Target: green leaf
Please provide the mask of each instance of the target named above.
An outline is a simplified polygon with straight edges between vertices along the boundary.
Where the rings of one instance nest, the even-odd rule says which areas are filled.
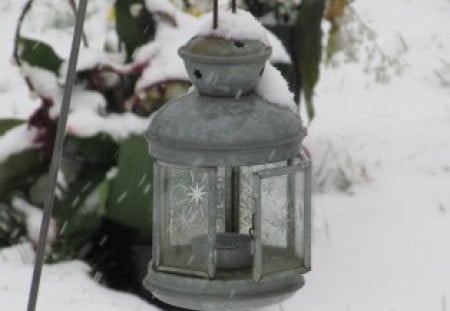
[[[155,23],[151,13],[146,9],[144,0],[116,0],[115,4],[116,18],[116,30],[120,41],[124,43],[127,56],[127,62],[131,61],[134,52],[136,48],[148,42],[154,38],[155,30]],[[142,8],[137,16],[132,16],[130,8],[134,5],[141,5]]]
[[[59,199],[55,201],[54,217],[58,220],[60,230],[58,241],[54,248],[55,250],[49,261],[58,261],[69,258],[83,258],[82,251],[90,248],[90,240],[100,227],[105,213],[110,181],[106,177],[106,173],[115,165],[118,146],[109,135],[102,134],[89,138],[82,138],[71,136],[66,137],[65,153],[77,161],[71,164],[73,176],[65,176],[70,180],[67,189],[61,189],[62,193]]]
[[[59,232],[58,241],[54,247],[54,252],[48,260],[52,262],[70,258],[72,259],[78,257],[80,250],[89,244],[89,240],[100,228],[103,216],[101,204],[102,188],[102,184],[106,181],[105,176],[106,171],[94,165],[85,165],[80,173],[76,182],[70,184],[67,191],[63,191],[62,199],[55,200],[55,208],[53,216],[57,221],[59,225]]]
[[[328,42],[326,48],[326,61],[327,63],[331,62],[333,56],[336,51],[337,42],[339,34],[339,27],[334,25],[332,25],[331,30],[330,28]]]
[[[118,163],[118,173],[114,180],[111,181],[106,217],[114,221],[136,230],[142,235],[146,237],[151,237],[152,225],[152,201],[153,161],[148,152],[148,144],[142,136],[133,136],[122,143],[119,154]]]
[[[57,76],[59,76],[59,70],[61,65],[63,61],[55,52],[52,47],[41,41],[36,40],[29,38],[24,37],[20,37],[18,41],[19,50],[19,58],[26,62],[30,65],[51,71]]]
[[[24,215],[12,207],[8,204],[2,203],[0,201],[0,248],[7,247],[19,243],[24,240],[27,235],[26,227],[26,223]]]
[[[273,9],[273,5],[268,5],[267,1],[255,0],[244,0],[245,5],[252,14],[253,15],[257,17],[261,17],[266,14],[270,13]]]
[[[48,163],[42,158],[38,154],[35,150],[25,150],[25,151],[12,155],[5,161],[0,164],[0,201],[6,198],[9,191],[13,190],[26,189],[33,184],[37,177],[46,171]]]
[[[322,37],[321,24],[325,7],[325,0],[303,0],[299,8],[299,13],[296,26],[295,52],[299,63],[299,70],[301,75],[302,87],[306,102],[307,113],[310,120],[313,120],[315,114],[313,101],[314,89],[319,79],[319,75],[322,47]]]
[[[93,137],[87,138],[82,138],[74,136],[69,136],[66,138],[65,149],[69,152],[75,154],[86,163],[92,164],[96,164],[102,167],[107,167],[108,169],[115,164],[118,151],[118,145],[108,134],[100,134]]]
[[[292,72],[292,68],[293,69],[291,64],[283,63],[274,63],[273,65],[280,71],[283,77],[286,81],[289,81],[291,77]]]
[[[3,119],[1,120],[0,121],[0,136],[4,135],[7,131],[19,125],[24,123],[25,121],[17,119]]]

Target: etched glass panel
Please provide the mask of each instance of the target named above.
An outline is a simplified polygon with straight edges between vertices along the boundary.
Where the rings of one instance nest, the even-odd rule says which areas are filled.
[[[260,187],[256,191],[256,195],[259,196],[257,210],[260,220],[258,231],[261,238],[259,251],[261,252],[256,256],[260,256],[260,272],[255,273],[262,276],[292,270],[297,270],[305,272],[308,268],[306,263],[309,250],[307,219],[309,215],[306,210],[305,189],[305,170],[302,162],[293,161],[293,165],[285,168],[271,169],[258,172],[254,175],[259,181]]]
[[[281,162],[271,163],[267,164],[252,166],[244,166],[240,168],[239,193],[240,226],[240,233],[247,234],[252,225],[252,215],[254,211],[254,202],[252,198],[252,188],[253,190],[252,174],[256,172],[269,169],[285,167],[287,164],[286,160]]]
[[[208,271],[208,253],[210,246],[208,242],[210,193],[208,193],[209,183],[215,182],[215,171],[212,169],[206,169],[161,165],[162,190],[161,193],[162,198],[161,219],[160,247],[161,257],[161,265],[160,269],[169,268],[177,268],[184,271],[179,272],[189,273],[189,271]]]
[[[275,176],[277,177],[261,179],[261,228],[262,262],[262,275],[266,275],[291,269],[292,262],[292,258],[288,248],[288,235],[290,223],[288,222],[289,218],[288,211],[288,175]]]
[[[288,180],[287,175],[277,176],[277,177],[262,179],[261,184],[261,193],[262,215],[261,221],[262,231],[261,236],[263,245],[266,246],[280,247],[287,248],[288,216]]]

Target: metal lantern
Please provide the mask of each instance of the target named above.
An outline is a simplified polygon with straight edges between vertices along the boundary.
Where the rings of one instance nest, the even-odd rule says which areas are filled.
[[[304,284],[303,274],[310,270],[311,211],[310,206],[310,161],[301,151],[302,141],[306,133],[299,116],[288,109],[269,102],[253,92],[271,52],[271,48],[258,41],[247,40],[239,41],[215,37],[195,37],[178,50],[196,90],[174,100],[163,106],[155,115],[146,133],[151,156],[155,159],[154,177],[153,228],[153,256],[144,285],[159,299],[173,305],[196,310],[244,310],[279,302],[289,297]]]

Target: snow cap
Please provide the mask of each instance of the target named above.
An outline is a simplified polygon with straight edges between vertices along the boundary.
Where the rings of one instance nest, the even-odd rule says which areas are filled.
[[[213,14],[208,14],[204,19],[204,21],[197,34],[201,36],[212,36],[235,40],[254,40],[259,41],[268,46],[270,46],[269,40],[267,35],[267,31],[264,27],[253,15],[246,11],[242,10],[237,10],[235,14],[227,10],[221,10],[219,13],[218,28],[214,30],[213,23]]]

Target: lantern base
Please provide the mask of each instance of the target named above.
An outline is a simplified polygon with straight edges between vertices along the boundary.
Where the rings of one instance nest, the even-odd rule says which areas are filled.
[[[188,309],[207,311],[232,311],[251,310],[256,308],[279,303],[289,298],[299,289],[304,286],[304,279],[303,274],[288,272],[264,277],[260,282],[255,282],[251,279],[241,278],[223,280],[217,279],[205,279],[156,271],[150,262],[149,268],[149,272],[144,281],[144,286],[158,299],[168,304]]]

